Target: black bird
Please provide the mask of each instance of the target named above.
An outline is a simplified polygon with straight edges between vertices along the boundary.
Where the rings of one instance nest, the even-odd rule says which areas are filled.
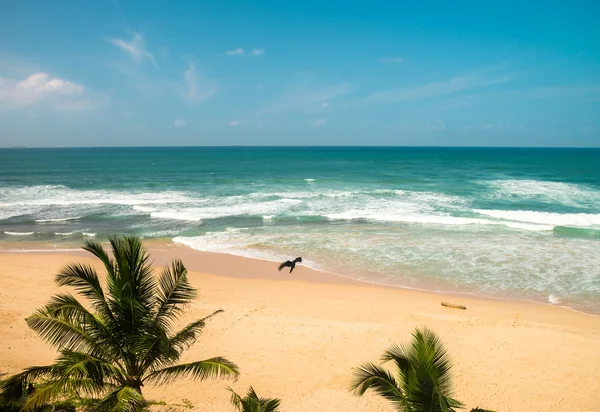
[[[279,271],[280,271],[285,267],[290,267],[290,269],[289,273],[290,273],[294,270],[296,263],[298,263],[302,262],[302,257],[298,257],[292,261],[289,260],[283,263],[279,266]]]

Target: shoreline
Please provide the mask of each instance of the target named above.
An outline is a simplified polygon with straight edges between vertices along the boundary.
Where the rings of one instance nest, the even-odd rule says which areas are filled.
[[[219,276],[279,280],[288,273],[284,271],[267,276],[263,270],[257,275],[257,265],[276,265],[280,261],[225,252],[214,252],[195,249],[182,243],[175,242],[170,238],[152,238],[143,240],[152,256],[160,255],[163,259],[158,259],[158,264],[163,265],[166,261],[163,254],[177,250],[177,256],[183,255],[192,259],[182,258],[188,270],[214,274]],[[422,293],[451,298],[531,305],[566,310],[581,314],[600,318],[600,313],[587,312],[569,306],[551,303],[547,301],[479,294],[474,292],[461,292],[432,289],[389,284],[355,278],[338,273],[304,265],[299,265],[296,270],[301,267],[309,270],[308,274],[302,279],[310,283],[341,284],[349,284],[383,288],[409,292]],[[35,248],[6,249],[0,246],[0,254],[54,253],[75,256],[89,256],[89,254],[81,249],[80,244],[73,243],[72,247],[51,249],[46,242],[39,242]],[[241,264],[251,262],[255,274],[251,276],[240,276],[232,273],[228,265],[222,264],[233,260]],[[211,265],[207,267],[197,264],[196,259],[204,255],[220,262],[220,265]],[[187,265],[186,261],[195,264],[192,266]],[[13,242],[8,245],[18,245]],[[102,242],[105,246],[107,242]]]
[[[173,406],[190,401],[196,411],[231,410],[226,386],[231,386],[238,392],[245,392],[251,384],[260,395],[282,398],[282,409],[289,412],[347,410],[374,412],[393,410],[386,401],[369,393],[359,398],[348,392],[353,368],[366,361],[376,361],[390,344],[407,342],[415,327],[426,326],[435,331],[445,344],[453,363],[455,396],[469,407],[481,406],[499,411],[530,410],[594,411],[600,391],[593,383],[600,380],[600,355],[596,349],[600,337],[600,318],[549,305],[454,296],[370,284],[299,266],[290,274],[278,271],[274,262],[194,250],[177,244],[145,242],[156,267],[161,266],[175,258],[181,258],[189,271],[190,282],[198,291],[198,296],[187,309],[181,322],[187,323],[220,308],[226,311],[207,325],[197,344],[184,354],[183,362],[223,355],[238,364],[242,373],[238,382],[215,380],[200,382],[184,379],[171,385],[146,388],[147,399],[165,401],[168,407],[154,406],[152,412],[183,411],[188,409]],[[27,366],[48,364],[56,353],[25,325],[24,319],[49,300],[52,295],[66,290],[53,284],[54,275],[64,264],[76,261],[93,264],[102,274],[102,266],[84,250],[9,253],[6,249],[0,255],[0,373],[14,373]],[[441,306],[441,301],[467,305],[466,311]],[[589,387],[591,391],[581,392],[580,387]]]

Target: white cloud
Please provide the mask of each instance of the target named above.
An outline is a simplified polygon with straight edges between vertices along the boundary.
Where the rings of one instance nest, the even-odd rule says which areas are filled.
[[[173,123],[175,127],[182,127],[186,125],[187,124],[185,120],[180,118],[180,119],[175,120]]]
[[[319,120],[311,121],[310,123],[311,125],[319,127],[320,126],[325,126],[327,123],[328,122],[324,119],[317,119]]]
[[[321,107],[325,108],[330,107],[330,103],[328,102],[322,102],[321,105]]]
[[[185,91],[184,96],[187,101],[193,104],[199,104],[211,98],[217,92],[218,88],[217,83],[204,77],[196,68],[194,63],[190,63],[184,75],[185,81]]]
[[[488,130],[494,128],[494,124],[485,124],[480,127],[483,129],[484,129]]]
[[[55,93],[69,95],[82,93],[85,90],[83,86],[72,82],[57,78],[52,78],[46,73],[41,72],[32,75],[17,84],[17,87],[22,89],[29,90],[35,93],[43,94],[48,93]]]
[[[152,62],[156,66],[158,66],[155,59],[153,54],[148,51],[144,46],[144,41],[142,35],[139,33],[133,33],[133,37],[131,41],[126,41],[122,39],[109,39],[109,42],[118,47],[131,56],[133,60],[139,63],[146,59]]]
[[[270,104],[262,108],[259,113],[278,113],[287,111],[302,110],[314,110],[316,105],[318,105],[325,101],[327,102],[339,96],[347,94],[351,92],[352,88],[349,83],[341,83],[319,88],[313,88],[309,82],[302,82],[300,83],[293,83],[286,86],[286,89],[282,97]]]
[[[485,69],[462,76],[458,76],[450,79],[417,86],[382,90],[372,93],[368,95],[356,103],[365,104],[388,104],[429,98],[437,96],[455,93],[463,90],[483,87],[508,82],[517,76],[515,74],[499,75],[491,75],[497,70],[497,66]]]
[[[381,62],[388,63],[400,63],[404,62],[404,59],[400,57],[386,57],[388,58],[384,58],[380,59]]]
[[[60,110],[71,110],[75,111],[101,107],[107,103],[109,98],[107,94],[95,94],[86,93],[85,86],[56,77],[51,77],[48,73],[38,72],[22,80],[0,77],[0,110],[9,110],[38,105],[43,105],[50,108]]]
[[[234,49],[225,51],[225,55],[229,56],[244,55],[255,56],[259,56],[265,54],[266,50],[264,49],[252,49],[248,51],[246,51],[242,48],[238,48]]]
[[[234,120],[232,121],[231,121],[227,124],[230,124],[228,125],[234,127],[239,125],[239,121],[235,120]]]
[[[238,48],[236,49],[225,51],[225,55],[230,56],[236,55],[240,55],[244,54],[244,49],[242,48]]]

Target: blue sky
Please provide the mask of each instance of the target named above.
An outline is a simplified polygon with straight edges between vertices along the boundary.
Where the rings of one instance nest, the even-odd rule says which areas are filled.
[[[229,145],[438,145],[511,146],[600,146],[600,1],[584,0],[565,2],[539,1],[502,2],[480,1],[277,1],[23,1],[0,2],[0,146]]]

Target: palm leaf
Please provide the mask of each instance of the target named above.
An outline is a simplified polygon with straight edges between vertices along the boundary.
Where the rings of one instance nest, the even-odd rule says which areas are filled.
[[[96,241],[92,240],[85,240],[82,248],[87,251],[91,253],[99,259],[101,260],[104,265],[107,275],[114,275],[114,262],[110,259],[108,255],[100,243]]]
[[[207,360],[188,363],[169,367],[153,372],[146,376],[145,381],[161,384],[169,383],[178,378],[186,376],[190,376],[195,379],[204,380],[210,378],[217,378],[221,377],[230,378],[236,378],[239,374],[239,368],[233,363],[224,358],[216,357]]]
[[[95,411],[102,412],[134,412],[145,403],[143,398],[140,392],[134,388],[127,386],[116,389],[109,393],[94,409]]]
[[[192,345],[200,334],[205,325],[207,321],[211,320],[216,315],[225,312],[220,309],[203,318],[189,324],[182,329],[171,338],[171,344],[181,353]]]
[[[81,325],[74,324],[67,319],[63,319],[56,317],[45,309],[40,309],[31,316],[26,318],[26,322],[30,328],[36,332],[45,340],[53,346],[60,348],[65,348],[79,350],[89,348],[94,346],[94,341],[92,337],[84,331]]]
[[[172,262],[171,267],[166,267],[160,275],[159,280],[158,295],[156,299],[156,321],[160,323],[163,327],[168,328],[170,324],[182,311],[184,306],[190,302],[196,295],[196,290],[190,286],[187,276],[187,271],[181,260],[176,259]]]
[[[26,368],[23,372],[13,375],[2,382],[2,386],[0,386],[1,392],[1,396],[10,400],[16,400],[21,396],[24,388],[29,384],[41,378],[49,379],[55,376],[55,368],[52,366],[37,366]]]
[[[256,393],[252,386],[250,386],[247,395],[243,398],[230,388],[226,388],[231,392],[230,402],[241,412],[277,412],[280,404],[280,399],[259,397]]]
[[[70,286],[75,288],[75,290],[90,300],[95,309],[99,311],[107,317],[111,317],[111,313],[108,305],[96,271],[90,265],[78,264],[72,264],[66,266],[56,275],[55,280],[59,286]]]
[[[399,411],[411,411],[407,404],[407,398],[400,388],[398,383],[390,373],[379,366],[371,363],[366,363],[355,369],[355,378],[351,385],[351,389],[356,395],[361,396],[369,389],[373,390],[378,394],[390,401]]]

